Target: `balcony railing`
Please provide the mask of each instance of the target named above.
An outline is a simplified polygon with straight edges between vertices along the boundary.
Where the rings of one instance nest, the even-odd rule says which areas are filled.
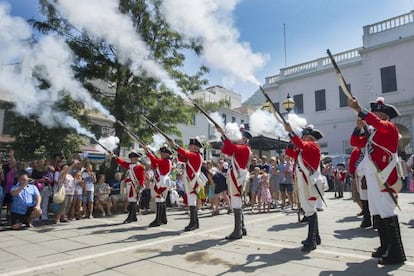
[[[304,63],[281,69],[279,75],[270,76],[265,78],[266,85],[272,86],[280,80],[286,79],[297,76],[307,74],[318,71],[318,70],[322,70],[332,65],[329,57],[320,58],[315,60]],[[333,55],[338,65],[356,61],[361,59],[359,52],[360,48],[350,50]]]
[[[365,26],[364,29],[364,34],[366,34],[370,35],[378,33],[389,30],[395,28],[400,27],[404,25],[411,24],[414,22],[414,11],[410,11],[412,12],[405,14],[389,19],[370,25]]]

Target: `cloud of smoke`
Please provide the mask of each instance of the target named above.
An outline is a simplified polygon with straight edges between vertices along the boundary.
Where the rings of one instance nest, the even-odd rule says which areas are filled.
[[[283,124],[276,120],[275,116],[270,112],[261,109],[257,109],[254,113],[250,115],[249,120],[250,131],[253,136],[262,135],[273,135],[279,137],[288,137],[287,133],[284,128]],[[286,120],[291,126],[295,133],[296,133],[300,136],[301,131],[306,125],[306,119],[302,118],[295,114],[289,113]]]
[[[166,70],[153,59],[150,50],[146,44],[136,31],[132,21],[127,15],[121,13],[119,9],[119,1],[115,0],[90,0],[86,1],[82,0],[58,0],[58,8],[66,16],[70,23],[80,30],[84,30],[92,36],[104,40],[116,50],[120,62],[124,64],[128,64],[132,72],[136,75],[142,75],[144,72],[161,81],[174,91],[178,92],[177,85],[170,77]]]
[[[263,67],[268,58],[262,54],[253,52],[249,44],[245,42],[239,42],[240,35],[232,21],[232,12],[239,1],[235,0],[200,0],[196,1],[180,0],[164,0],[162,3],[162,12],[169,23],[172,27],[187,36],[200,38],[202,44],[204,48],[203,56],[209,65],[220,70],[224,73],[227,80],[231,79],[239,81],[247,81],[256,85],[261,85],[254,75],[255,70]]]
[[[38,43],[32,45],[28,42],[32,34],[30,27],[22,18],[9,16],[9,6],[0,3],[0,41],[2,41],[0,56],[1,65],[0,84],[2,95],[5,99],[14,103],[14,110],[23,116],[37,116],[40,123],[50,128],[60,126],[73,128],[80,134],[93,137],[92,133],[81,126],[79,122],[70,115],[57,109],[57,105],[65,96],[69,96],[76,101],[81,102],[89,109],[96,109],[109,118],[112,118],[108,111],[98,102],[94,100],[86,89],[74,78],[74,74],[71,68],[72,54],[70,50],[62,40],[53,36],[43,36]],[[32,76],[34,72],[51,86],[47,89],[38,89],[39,81]]]
[[[109,150],[113,151],[114,150],[117,148],[120,141],[120,139],[116,136],[110,136],[106,137],[102,137],[97,141],[101,144],[106,148]],[[96,150],[105,152],[105,151],[101,146],[97,145],[95,146]]]

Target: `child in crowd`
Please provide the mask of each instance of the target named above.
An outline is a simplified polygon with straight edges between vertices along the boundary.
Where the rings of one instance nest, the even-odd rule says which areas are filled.
[[[261,179],[262,177],[261,186],[261,199],[263,208],[263,212],[269,212],[270,210],[270,205],[272,202],[272,196],[270,190],[270,185],[269,176],[267,173],[263,173]],[[259,207],[259,211],[260,213],[260,209]]]

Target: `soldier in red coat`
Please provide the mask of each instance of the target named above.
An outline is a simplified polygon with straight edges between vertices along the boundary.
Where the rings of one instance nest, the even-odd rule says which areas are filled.
[[[137,203],[138,195],[140,187],[143,187],[145,180],[145,170],[143,166],[139,163],[139,159],[142,155],[135,151],[131,151],[128,156],[130,159],[130,163],[118,157],[114,156],[116,163],[127,170],[126,175],[124,181],[126,185],[126,192],[128,203],[128,216],[123,223],[129,223],[137,220],[136,214],[137,208]]]
[[[379,257],[379,263],[384,265],[391,264],[398,264],[403,263],[406,259],[401,238],[398,217],[396,210],[396,200],[402,184],[397,172],[398,160],[398,149],[399,131],[395,124],[390,121],[393,118],[400,116],[398,110],[392,105],[385,104],[384,98],[379,97],[376,102],[370,102],[371,112],[362,108],[356,98],[348,100],[348,105],[358,112],[358,117],[364,120],[369,126],[369,137],[366,145],[367,153],[362,161],[367,185],[368,198],[370,211],[378,225],[378,230],[380,241],[380,247],[371,255],[374,257]]]
[[[170,179],[170,175],[172,167],[171,157],[172,153],[166,146],[160,147],[160,158],[156,156],[150,151],[148,147],[145,148],[146,153],[151,162],[151,167],[154,172],[155,183],[154,188],[156,207],[156,217],[154,221],[150,223],[149,227],[154,227],[159,226],[162,224],[167,224],[166,207],[166,197],[167,197]]]
[[[186,192],[188,206],[190,207],[190,223],[185,227],[184,231],[192,231],[199,228],[198,212],[197,207],[197,194],[200,190],[204,188],[207,178],[201,170],[202,168],[202,163],[203,159],[200,151],[202,147],[201,141],[197,138],[191,138],[189,143],[188,150],[185,149],[177,145],[171,140],[168,141],[170,145],[177,151],[178,157],[178,161],[185,163],[185,176],[184,180],[185,194]]]
[[[220,128],[216,128],[222,135],[224,145],[221,150],[223,154],[228,155],[231,161],[230,171],[227,175],[228,192],[231,200],[231,204],[234,214],[234,229],[232,233],[224,238],[232,240],[235,239],[241,239],[243,235],[247,235],[247,232],[244,223],[242,208],[242,192],[243,186],[248,176],[249,172],[247,167],[250,159],[251,151],[247,141],[252,137],[248,131],[244,129],[242,131],[242,137],[236,141],[232,141],[225,136],[225,131]]]
[[[335,192],[335,199],[336,197],[339,198],[343,198],[343,196],[345,185],[346,180],[347,172],[345,169],[345,164],[343,163],[338,163],[336,168],[334,171]],[[336,195],[338,192],[338,197]]]
[[[320,148],[316,141],[322,138],[324,134],[310,126],[302,130],[302,138],[299,138],[292,130],[291,126],[287,123],[284,127],[289,134],[291,141],[286,149],[286,154],[295,160],[295,172],[294,174],[298,189],[298,195],[300,203],[305,213],[308,223],[308,234],[306,239],[302,242],[303,246],[301,250],[304,252],[309,252],[317,248],[315,247],[322,242],[319,234],[318,220],[316,206],[316,202],[321,195],[319,194],[322,190],[322,186],[319,180],[320,174],[321,176],[319,167],[321,158],[321,153]],[[318,185],[319,192],[315,186]]]
[[[360,228],[367,228],[372,226],[371,216],[369,208],[366,179],[364,174],[364,169],[362,161],[366,153],[366,145],[368,138],[369,133],[365,122],[358,117],[357,124],[352,134],[350,139],[350,143],[354,148],[350,156],[349,165],[349,172],[355,182],[356,187],[359,195],[359,200],[362,211],[363,219]]]

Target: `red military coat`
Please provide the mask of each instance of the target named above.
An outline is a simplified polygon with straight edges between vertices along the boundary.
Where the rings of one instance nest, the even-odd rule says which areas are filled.
[[[186,163],[186,174],[188,178],[186,181],[189,183],[195,178],[195,173],[197,173],[200,169],[202,165],[202,157],[200,153],[198,152],[193,152],[186,150],[182,147],[178,147],[177,149],[178,157],[178,161]],[[192,190],[188,190],[190,189],[187,184],[186,187],[186,192],[189,193],[196,193],[196,190],[199,186],[199,182],[198,184],[197,180],[191,188]],[[192,166],[192,170],[188,164],[188,163]]]
[[[370,154],[371,158],[378,168],[382,170],[391,162],[392,156],[389,152],[396,153],[398,149],[399,134],[398,129],[392,122],[379,119],[374,113],[370,112],[365,117],[366,124],[370,125],[376,129],[376,132],[372,140],[374,143],[370,144],[370,149],[367,149]],[[398,181],[398,176],[396,168],[394,168],[391,173],[386,182],[391,186],[392,186]],[[382,149],[385,148],[386,150]]]
[[[169,175],[171,171],[172,166],[171,159],[159,158],[150,152],[148,152],[147,155],[149,158],[151,162],[151,166],[153,170],[157,170],[158,169],[160,175],[162,176]],[[157,179],[158,182],[160,180],[158,179]],[[157,177],[159,178],[159,176],[155,176]]]
[[[321,153],[319,145],[315,142],[311,141],[304,141],[300,139],[297,135],[293,135],[291,138],[292,143],[297,147],[292,149],[293,148],[286,147],[286,155],[290,156],[290,157],[294,158],[296,164],[299,153],[301,152],[302,154],[303,161],[307,169],[311,171],[311,173],[317,170],[320,164],[321,157]]]
[[[223,153],[230,156],[234,156],[234,157],[238,164],[241,169],[247,169],[247,165],[250,159],[250,157],[251,151],[249,145],[244,145],[234,144],[228,139],[224,139],[224,144],[221,150],[222,152]]]
[[[140,186],[143,186],[145,181],[146,176],[145,175],[145,171],[144,167],[140,164],[133,164],[129,162],[123,160],[118,157],[115,158],[116,163],[120,165],[122,167],[129,170],[131,165],[134,165],[133,170],[135,177],[138,181]],[[128,182],[133,180],[129,177],[128,176],[125,180],[125,182]]]

